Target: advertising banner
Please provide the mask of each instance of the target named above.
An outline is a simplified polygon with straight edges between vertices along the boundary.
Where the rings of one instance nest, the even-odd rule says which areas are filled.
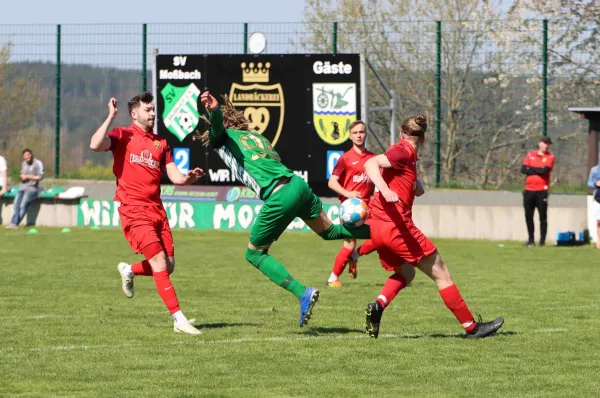
[[[211,230],[240,231],[249,231],[254,223],[263,202],[238,202],[174,201],[165,200],[163,203],[172,229]],[[82,227],[120,227],[118,208],[119,204],[111,200],[89,199],[82,199],[78,208],[77,226]],[[324,204],[324,209],[333,222],[339,222],[339,206],[330,204]],[[302,220],[297,218],[288,226],[287,230],[308,232],[310,230]]]

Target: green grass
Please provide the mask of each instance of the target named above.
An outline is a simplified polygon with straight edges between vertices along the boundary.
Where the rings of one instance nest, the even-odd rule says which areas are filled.
[[[196,319],[203,332],[202,336],[186,336],[173,333],[171,319],[155,291],[152,278],[137,277],[135,299],[124,298],[116,268],[117,262],[137,260],[118,230],[75,230],[65,235],[54,229],[41,229],[38,235],[27,235],[24,230],[0,232],[1,277],[0,300],[0,396],[196,397],[200,396],[239,397],[342,396],[346,397],[449,396],[593,396],[598,394],[598,337],[600,330],[598,291],[600,276],[597,251],[588,247],[527,249],[513,242],[499,248],[498,242],[436,240],[469,307],[486,318],[505,316],[506,322],[501,334],[484,340],[473,341],[462,338],[461,327],[439,298],[433,283],[420,273],[385,312],[379,340],[369,339],[363,332],[364,306],[375,298],[388,274],[380,267],[375,254],[361,258],[356,282],[343,275],[344,288],[335,290],[324,288],[339,243],[325,242],[310,234],[285,234],[270,252],[283,261],[298,280],[321,289],[322,294],[309,327],[297,328],[298,304],[293,296],[273,284],[243,260],[247,234],[223,233],[175,232],[177,267],[173,280],[185,314]]]

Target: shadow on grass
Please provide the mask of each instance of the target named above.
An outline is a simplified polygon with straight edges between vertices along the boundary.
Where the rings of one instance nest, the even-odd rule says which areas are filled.
[[[193,326],[200,329],[217,329],[230,327],[249,326],[262,326],[265,324],[257,323],[211,323],[205,324],[197,323]]]
[[[360,334],[364,333],[364,329],[353,329],[342,327],[309,327],[309,328],[299,333],[310,335],[314,335],[316,336],[324,334],[339,334],[360,333]]]
[[[447,334],[443,334],[435,333],[433,334],[404,334],[406,335],[383,334],[379,337],[388,338],[403,338],[408,339],[431,338],[446,338],[467,339],[467,335],[465,333]],[[509,336],[516,335],[519,333],[512,331],[502,331],[493,334],[485,338],[488,338],[498,336]]]

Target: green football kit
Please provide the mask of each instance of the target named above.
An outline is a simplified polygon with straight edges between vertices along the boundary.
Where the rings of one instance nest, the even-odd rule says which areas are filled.
[[[268,254],[268,246],[278,239],[292,221],[297,217],[306,220],[313,220],[319,217],[323,207],[321,200],[315,195],[305,181],[282,163],[278,154],[267,139],[259,133],[224,128],[223,117],[220,107],[209,115],[210,124],[209,139],[211,145],[238,180],[255,191],[264,202],[250,233],[250,243],[260,250],[246,249],[246,259],[274,282],[292,293],[300,300],[307,288],[292,277],[281,263]],[[364,224],[361,228],[349,229],[341,224],[332,224],[328,229],[319,234],[323,239],[366,239],[370,237],[368,226]]]

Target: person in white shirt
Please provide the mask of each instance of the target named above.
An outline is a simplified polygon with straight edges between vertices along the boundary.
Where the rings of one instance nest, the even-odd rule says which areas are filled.
[[[8,179],[7,178],[7,164],[5,158],[2,156],[0,156],[0,197],[7,191],[7,187],[6,187]]]

